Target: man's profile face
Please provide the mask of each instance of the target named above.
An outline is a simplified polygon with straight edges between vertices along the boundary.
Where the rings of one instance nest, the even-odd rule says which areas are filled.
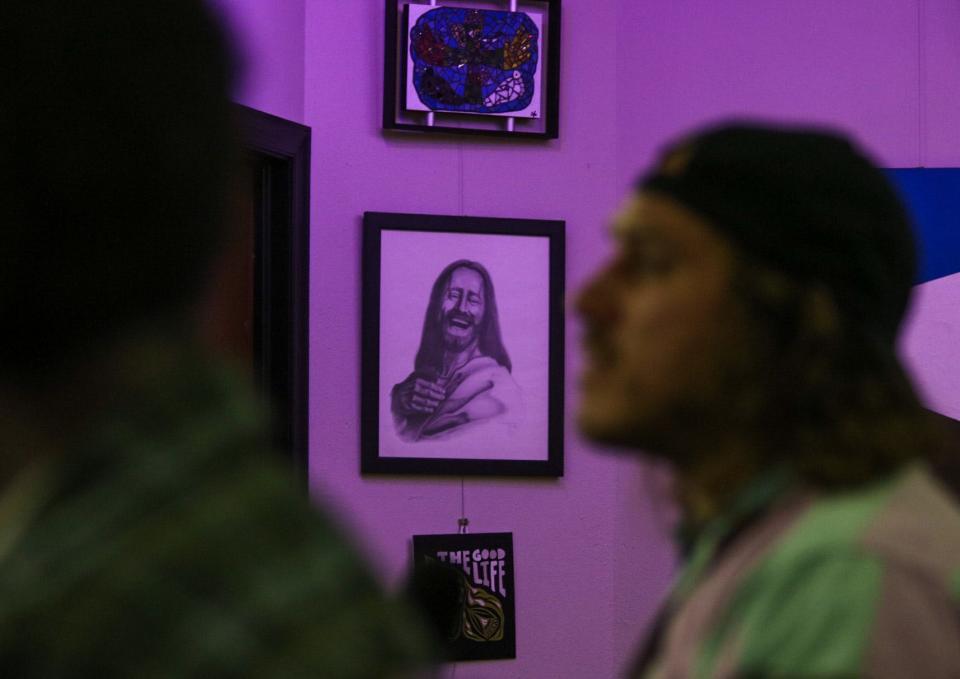
[[[463,267],[453,270],[441,303],[441,321],[445,346],[450,349],[459,350],[467,346],[476,338],[478,325],[482,322],[485,310],[485,296],[482,276],[473,269]]]
[[[742,322],[730,285],[734,266],[733,249],[707,222],[672,199],[653,193],[633,195],[614,223],[613,232],[618,244],[615,256],[580,293],[577,306],[585,325],[586,366],[583,373],[579,425],[588,437],[607,443],[645,447],[669,446],[679,428],[692,426],[700,414],[715,415],[723,406],[723,393],[717,393],[737,348],[737,332]]]

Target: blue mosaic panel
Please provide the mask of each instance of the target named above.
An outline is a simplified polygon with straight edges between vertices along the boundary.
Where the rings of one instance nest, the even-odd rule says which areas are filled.
[[[537,70],[539,29],[527,13],[443,7],[439,7],[422,14],[410,31],[410,53],[413,64],[413,83],[420,101],[431,110],[473,113],[506,113],[527,109],[535,94],[535,74]]]

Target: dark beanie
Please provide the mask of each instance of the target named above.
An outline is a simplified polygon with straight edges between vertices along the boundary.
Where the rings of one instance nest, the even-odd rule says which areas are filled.
[[[916,259],[912,230],[905,209],[885,175],[851,141],[832,131],[738,123],[711,127],[669,146],[654,169],[637,183],[639,189],[666,194],[702,216],[729,238],[743,255],[800,280],[824,286],[831,293],[846,324],[892,346],[914,282]]]

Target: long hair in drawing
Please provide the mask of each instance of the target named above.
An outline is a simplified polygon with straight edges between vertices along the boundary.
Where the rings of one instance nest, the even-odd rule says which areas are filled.
[[[433,285],[424,320],[420,345],[415,358],[415,370],[419,372],[435,372],[440,370],[444,349],[444,338],[442,304],[451,278],[455,270],[462,268],[473,270],[482,277],[485,310],[477,328],[478,348],[481,354],[491,357],[508,371],[512,371],[512,364],[501,337],[494,285],[487,269],[481,263],[465,259],[460,259],[453,262],[444,268]]]

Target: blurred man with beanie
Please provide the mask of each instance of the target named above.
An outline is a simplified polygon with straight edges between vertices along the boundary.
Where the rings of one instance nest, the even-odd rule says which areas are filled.
[[[679,534],[686,564],[631,672],[642,677],[960,676],[960,510],[923,461],[939,447],[937,433],[897,358],[894,346],[915,274],[915,256],[910,224],[902,205],[881,171],[852,142],[832,131],[737,122],[701,130],[670,145],[614,222],[617,254],[579,296],[588,357],[578,423],[596,441],[639,450],[670,463],[683,519]]]

